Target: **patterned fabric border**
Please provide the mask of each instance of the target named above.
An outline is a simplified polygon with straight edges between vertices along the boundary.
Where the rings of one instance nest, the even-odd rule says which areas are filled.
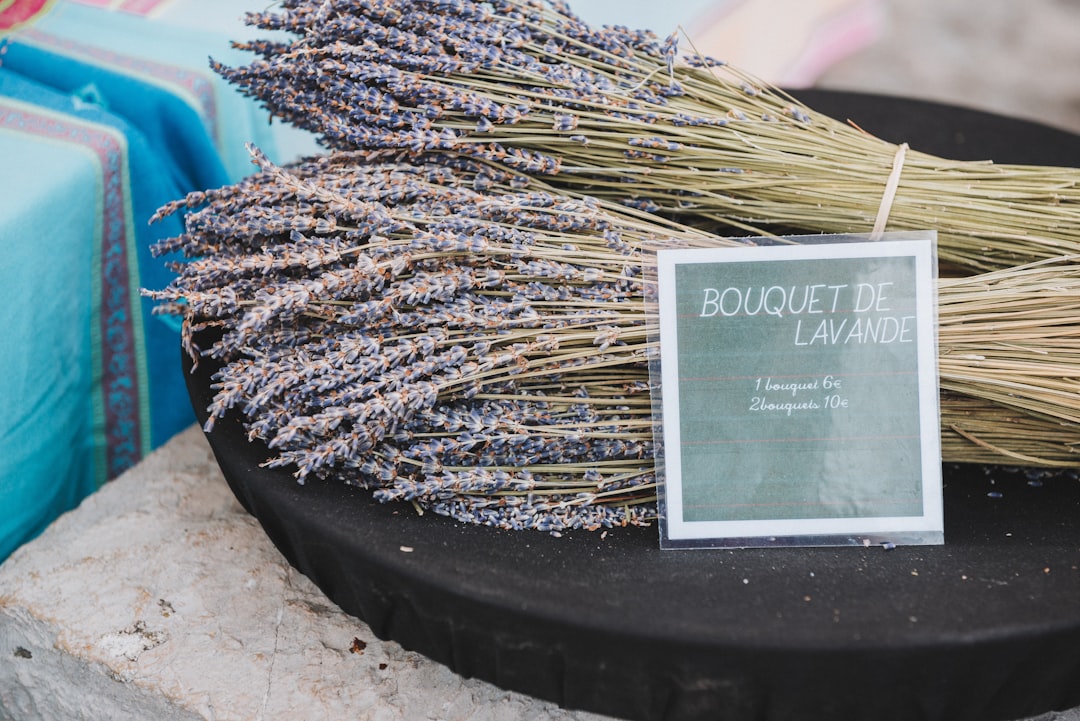
[[[215,143],[220,145],[217,103],[211,74],[180,67],[120,53],[100,47],[80,42],[46,32],[38,28],[27,28],[19,34],[19,41],[59,54],[90,62],[96,66],[108,68],[127,75],[133,75],[165,89],[182,98],[202,115]]]
[[[72,0],[81,4],[108,10],[118,11],[141,16],[151,16],[173,2],[173,0]]]
[[[93,351],[95,376],[101,378],[100,387],[94,389],[97,475],[98,484],[118,475],[141,459],[150,447],[147,377],[143,347],[141,301],[133,290],[137,287],[138,265],[129,190],[126,140],[118,131],[6,98],[0,98],[0,127],[57,142],[70,143],[91,154],[100,166],[102,181],[100,220],[96,234],[99,243],[95,255],[95,290],[100,310],[92,320]]]

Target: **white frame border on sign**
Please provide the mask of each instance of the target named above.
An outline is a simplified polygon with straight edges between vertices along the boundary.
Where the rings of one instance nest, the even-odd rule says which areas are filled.
[[[695,248],[655,248],[655,312],[659,321],[659,355],[653,363],[654,381],[659,367],[660,399],[654,399],[654,423],[663,440],[657,455],[660,502],[661,545],[667,548],[790,545],[867,545],[873,543],[937,544],[944,542],[941,476],[941,446],[937,344],[936,233],[888,233],[882,241],[869,242],[864,236],[811,236],[806,244]],[[684,263],[733,263],[750,261],[892,257],[914,256],[916,265],[917,350],[922,476],[922,515],[904,517],[869,517],[707,521],[685,521],[682,516],[681,429],[678,422],[664,423],[663,419],[679,419],[678,349],[675,268]]]

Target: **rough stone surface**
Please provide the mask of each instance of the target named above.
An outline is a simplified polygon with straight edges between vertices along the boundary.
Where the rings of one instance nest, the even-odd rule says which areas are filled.
[[[231,494],[200,431],[193,427],[59,520],[38,539],[20,549],[0,567],[0,719],[20,721],[123,721],[127,719],[245,721],[276,719],[402,721],[601,721],[601,715],[570,711],[475,680],[463,679],[439,664],[374,637],[366,625],[336,608],[310,581],[289,566]]]
[[[231,494],[200,431],[193,427],[59,520],[38,539],[20,549],[0,567],[0,721],[266,721],[297,718],[312,721],[602,721],[606,716],[560,709],[555,705],[458,676],[439,664],[374,637],[367,625],[337,609],[308,579],[290,567]],[[1036,721],[1080,721],[1080,710],[1040,716]]]

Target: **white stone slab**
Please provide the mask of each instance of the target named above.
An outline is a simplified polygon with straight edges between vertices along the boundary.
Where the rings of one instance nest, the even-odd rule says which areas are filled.
[[[171,721],[335,720],[406,721],[600,721],[604,716],[571,711],[456,674],[391,642],[378,641],[364,623],[340,611],[306,577],[291,568],[229,491],[199,429],[191,428],[56,522],[42,536],[17,551],[0,568],[0,719],[20,721],[123,721],[127,719]]]

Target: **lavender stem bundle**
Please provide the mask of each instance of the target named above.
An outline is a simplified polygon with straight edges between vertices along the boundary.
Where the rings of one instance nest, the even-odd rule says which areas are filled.
[[[280,11],[249,15],[251,25],[293,33],[293,41],[256,41],[241,45],[258,56],[249,66],[216,70],[286,121],[317,133],[329,149],[361,152],[372,158],[442,153],[541,177],[566,192],[602,197],[697,224],[706,223],[752,231],[867,232],[873,224],[898,148],[810,109],[736,69],[689,51],[680,62],[676,40],[619,27],[593,28],[575,17],[564,3],[533,0],[361,0],[343,1],[287,0]],[[941,260],[972,273],[1000,269],[1080,252],[1080,170],[949,161],[914,151],[907,153],[889,220],[890,229],[938,229]]]
[[[942,447],[945,461],[1075,467],[1080,428],[1080,174],[1077,170],[948,161],[912,151],[899,163],[896,147],[819,114],[736,70],[692,53],[679,62],[675,40],[620,28],[589,28],[559,2],[445,0],[285,1],[280,12],[250,15],[257,27],[291,32],[295,39],[244,43],[258,58],[247,67],[215,69],[289,123],[316,132],[330,152],[283,169],[252,151],[259,172],[232,186],[189,195],[159,213],[187,211],[186,232],[155,247],[159,255],[180,254],[174,283],[151,292],[161,311],[183,315],[188,353],[218,362],[208,428],[232,410],[273,452],[266,465],[291,468],[299,480],[332,477],[370,489],[380,501],[404,501],[466,522],[555,532],[648,523],[656,514],[650,361],[657,349],[645,304],[644,247],[657,241],[706,246],[747,242],[719,237],[737,232],[867,232],[874,222],[890,172],[900,172],[900,185],[887,218],[890,229],[938,229],[940,260],[962,272],[938,285]]]
[[[656,511],[647,359],[649,340],[642,316],[640,248],[631,241],[661,228],[677,237],[696,232],[601,212],[597,202],[514,188],[516,177],[469,162],[364,164],[347,154],[330,155],[284,171],[256,154],[263,171],[235,186],[192,196],[161,211],[206,204],[188,217],[186,233],[155,248],[161,254],[179,251],[190,259],[176,264],[178,276],[168,289],[149,293],[168,311],[184,313],[189,330],[215,326],[224,334],[211,348],[189,350],[222,361],[209,423],[234,406],[242,412],[251,436],[263,439],[277,455],[268,464],[295,468],[299,479],[330,474],[373,490],[380,500],[403,500],[464,520],[516,528],[594,528],[645,522]]]
[[[644,306],[643,246],[658,239],[701,246],[738,243],[599,200],[567,197],[482,162],[437,154],[408,163],[372,163],[362,154],[338,152],[279,169],[255,152],[260,171],[236,185],[190,196],[161,210],[162,215],[190,208],[185,233],[156,246],[158,254],[182,253],[175,280],[165,289],[150,292],[163,312],[181,313],[189,332],[216,327],[221,337],[204,349],[188,334],[189,353],[218,360],[209,426],[232,408],[241,412],[250,436],[265,441],[275,454],[267,464],[292,468],[299,479],[332,476],[370,489],[382,501],[399,500],[465,521],[518,529],[564,530],[647,523],[656,513],[649,369],[652,331]],[[1026,459],[1037,466],[1072,465],[1079,433],[1080,356],[1056,350],[1076,347],[1080,265],[1062,262],[941,282],[942,431],[947,461]]]

